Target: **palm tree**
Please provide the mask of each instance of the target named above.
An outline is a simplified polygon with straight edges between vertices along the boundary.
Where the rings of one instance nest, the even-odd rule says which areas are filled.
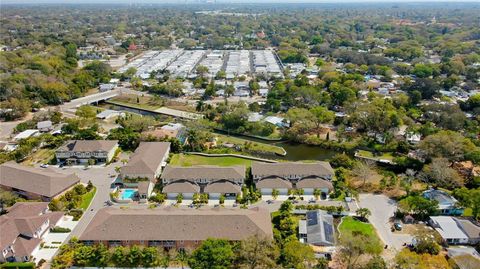
[[[360,209],[356,210],[356,214],[361,218],[363,219],[367,219],[367,217],[371,215],[371,211],[367,208],[358,208]]]

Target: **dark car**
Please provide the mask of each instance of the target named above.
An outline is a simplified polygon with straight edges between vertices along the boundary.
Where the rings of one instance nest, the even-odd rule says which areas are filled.
[[[394,223],[394,226],[395,230],[400,231],[402,230],[402,226],[399,222],[395,222],[397,223]]]

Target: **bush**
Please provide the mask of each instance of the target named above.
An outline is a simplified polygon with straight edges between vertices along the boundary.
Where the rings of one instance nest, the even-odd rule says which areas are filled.
[[[54,227],[50,229],[50,232],[53,233],[67,233],[71,232],[71,229],[63,227]]]
[[[73,209],[75,210],[70,210],[68,214],[68,215],[73,216],[73,220],[75,221],[78,221],[82,216],[83,215],[83,211],[78,209]]]

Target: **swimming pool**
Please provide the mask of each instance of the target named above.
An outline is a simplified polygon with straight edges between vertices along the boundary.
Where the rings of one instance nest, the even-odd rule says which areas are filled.
[[[124,200],[130,200],[134,197],[136,190],[134,189],[122,189],[121,195],[121,199]]]

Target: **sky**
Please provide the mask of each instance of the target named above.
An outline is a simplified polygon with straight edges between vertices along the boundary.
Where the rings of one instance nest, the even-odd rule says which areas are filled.
[[[216,3],[343,3],[383,3],[397,3],[420,2],[473,2],[480,3],[480,0],[410,0],[216,0]],[[189,3],[197,3],[206,2],[207,0],[0,0],[0,4],[23,4],[60,3],[64,3],[79,4],[84,3],[93,4],[104,4],[119,3],[123,4],[140,3],[177,3],[182,4],[186,2]],[[215,0],[209,0],[210,1],[215,1]]]

